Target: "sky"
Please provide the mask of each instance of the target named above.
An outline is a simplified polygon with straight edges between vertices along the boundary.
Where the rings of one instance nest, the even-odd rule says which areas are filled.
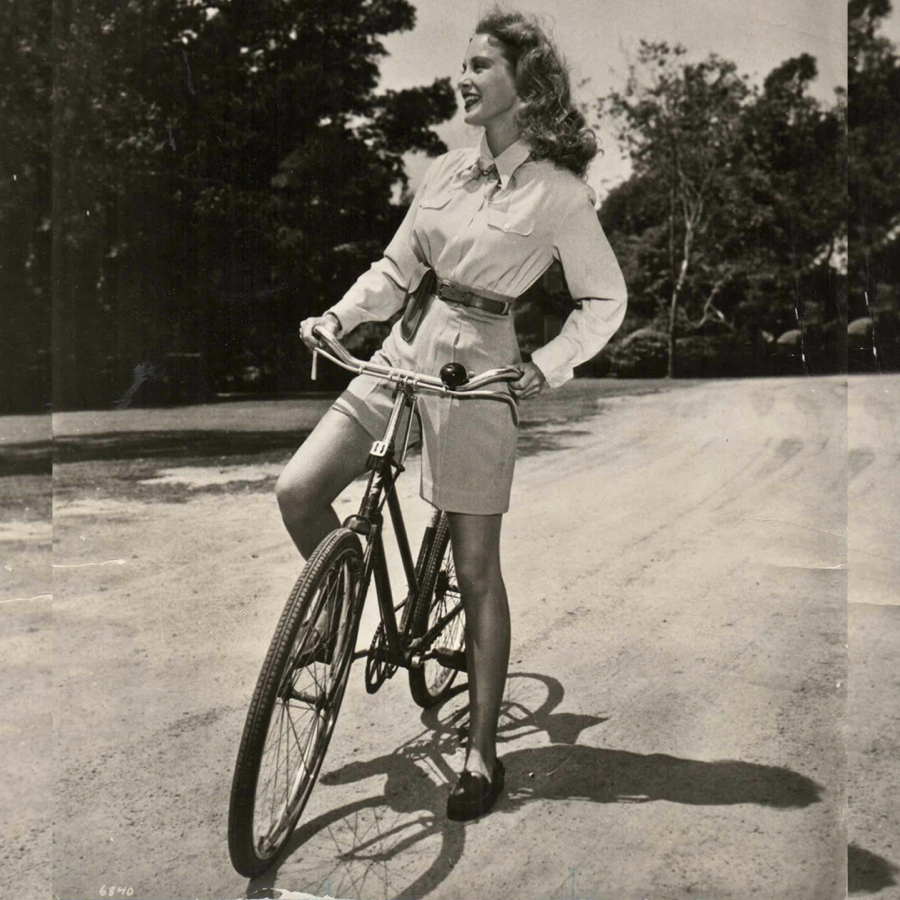
[[[576,90],[577,99],[588,102],[624,85],[629,63],[641,38],[684,44],[691,60],[702,59],[712,52],[735,62],[740,70],[760,82],[779,63],[807,51],[817,59],[819,75],[811,91],[822,102],[833,103],[835,86],[846,86],[846,47],[847,17],[845,0],[617,0],[519,0],[517,8],[541,15],[571,67],[573,88],[586,78],[589,82]],[[486,0],[411,0],[417,11],[417,26],[410,32],[388,36],[384,42],[390,56],[382,61],[382,88],[399,89],[430,83],[435,77],[450,76],[456,85],[466,45],[480,13],[492,4]],[[628,176],[628,164],[619,154],[612,131],[601,126],[599,134],[604,151],[588,172],[588,180],[601,200],[608,190]],[[478,144],[482,129],[466,126],[459,110],[455,118],[436,129],[450,149]],[[412,188],[416,187],[429,161],[421,155],[410,155],[406,160]],[[891,37],[897,22],[892,21],[886,32]]]

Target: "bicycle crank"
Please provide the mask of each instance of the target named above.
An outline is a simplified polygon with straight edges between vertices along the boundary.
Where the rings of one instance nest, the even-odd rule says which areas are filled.
[[[385,636],[383,623],[379,623],[367,656],[365,671],[365,684],[368,694],[375,694],[384,683],[396,673],[398,665],[387,662],[387,644]]]

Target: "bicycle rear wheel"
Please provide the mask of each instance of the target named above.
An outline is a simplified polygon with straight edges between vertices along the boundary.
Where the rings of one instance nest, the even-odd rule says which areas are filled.
[[[232,784],[228,828],[229,850],[234,868],[243,876],[254,878],[270,868],[287,841],[306,804],[321,767],[346,688],[361,612],[357,596],[362,566],[362,551],[356,534],[342,527],[329,534],[314,551],[291,593],[272,639],[251,701],[241,741]],[[313,627],[325,611],[328,635],[319,636]]]
[[[454,566],[447,516],[442,514],[424,570],[420,590],[412,616],[411,638],[420,638],[444,623],[422,650],[438,653],[446,661],[464,665],[465,631],[465,615]],[[443,665],[439,659],[429,659],[421,667],[409,669],[409,685],[414,702],[423,708],[430,708],[446,696],[455,681],[458,669]]]

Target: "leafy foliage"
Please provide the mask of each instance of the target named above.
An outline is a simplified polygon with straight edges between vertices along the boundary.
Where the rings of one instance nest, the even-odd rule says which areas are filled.
[[[816,72],[815,60],[806,54],[787,61],[770,73],[759,90],[732,63],[713,54],[697,64],[686,62],[683,47],[642,42],[625,90],[601,99],[599,112],[613,116],[633,164],[633,176],[608,196],[600,215],[624,268],[633,300],[630,311],[631,329],[650,323],[668,335],[668,375],[676,374],[679,341],[712,326],[732,333],[739,347],[757,347],[759,333],[780,333],[804,317],[845,319],[839,278],[824,285],[816,272],[834,263],[845,232],[843,108],[823,109],[806,91]],[[747,367],[735,362],[734,373]]]
[[[900,141],[900,60],[895,47],[879,33],[881,23],[891,12],[890,0],[852,0],[849,4],[849,65],[848,69],[849,117],[849,251],[851,280],[850,318],[868,317],[873,323],[870,352],[861,355],[860,364],[864,368],[900,367],[900,342],[898,336],[900,277],[900,157],[896,151]]]
[[[256,367],[269,388],[285,387],[284,374],[294,368],[297,321],[332,303],[386,242],[403,213],[391,200],[407,186],[401,155],[412,150],[435,155],[445,149],[431,128],[454,113],[455,101],[448,79],[401,91],[377,92],[383,35],[413,27],[416,13],[407,0],[138,0],[86,0],[77,4],[61,0],[54,20],[56,73],[53,118],[55,329],[56,401],[66,406],[108,401],[125,393],[136,367],[155,372],[199,352],[200,379],[221,388],[228,373]],[[0,103],[10,104],[32,84],[34,63],[24,37],[11,50]],[[19,28],[28,39],[41,40],[37,14]],[[40,135],[42,158],[50,160],[48,134]]]
[[[26,2],[0,4],[0,120],[3,124],[3,138],[0,144],[0,348],[0,413],[23,409],[42,410],[50,399],[50,351],[51,167],[50,162],[52,69],[50,55],[51,9],[49,0]]]

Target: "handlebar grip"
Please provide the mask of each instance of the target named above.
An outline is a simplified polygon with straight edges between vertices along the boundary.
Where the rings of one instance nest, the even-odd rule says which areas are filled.
[[[335,344],[341,350],[345,349],[340,345],[334,336],[329,332],[323,329],[318,325],[312,326],[312,335],[319,340],[322,345],[329,348],[334,352],[335,350]]]

